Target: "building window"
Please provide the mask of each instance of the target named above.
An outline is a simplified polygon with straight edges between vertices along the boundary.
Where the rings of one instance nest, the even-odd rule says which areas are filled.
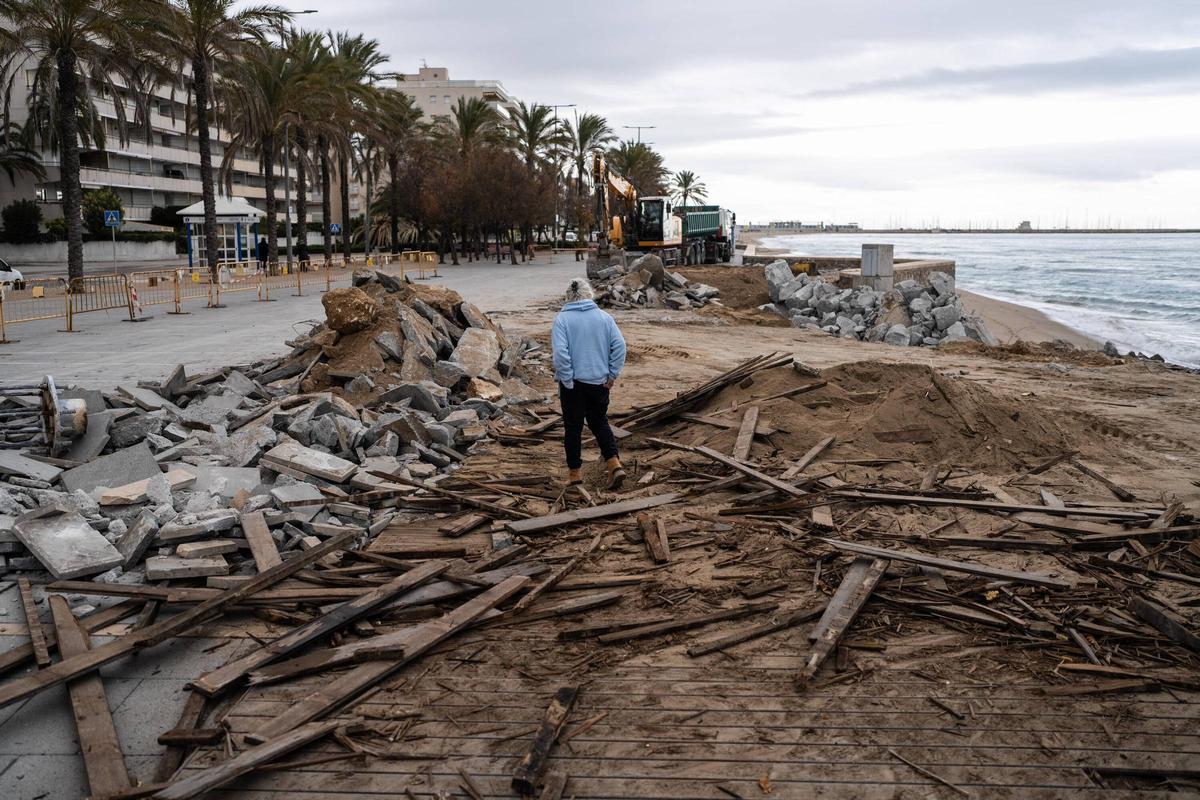
[[[444,95],[443,100],[444,104],[449,105],[451,104],[451,97],[448,95]]]
[[[429,98],[429,102],[432,106],[433,105],[437,103],[437,96],[435,95],[430,95]]]
[[[54,190],[54,200],[50,199],[50,191],[43,187],[40,187],[35,189],[35,197],[37,201],[41,203],[56,202],[61,202],[63,196],[61,190]]]

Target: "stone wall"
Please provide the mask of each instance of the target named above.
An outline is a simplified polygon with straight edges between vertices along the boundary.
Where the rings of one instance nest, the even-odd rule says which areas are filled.
[[[951,260],[936,260],[896,259],[894,267],[894,283],[906,280],[914,280],[921,284],[927,284],[929,275],[933,272],[942,272],[954,277],[956,272],[955,267],[955,262]],[[839,288],[857,288],[866,284],[857,265],[852,268],[846,268],[838,270],[836,283]],[[858,259],[841,259],[848,260],[858,261]]]

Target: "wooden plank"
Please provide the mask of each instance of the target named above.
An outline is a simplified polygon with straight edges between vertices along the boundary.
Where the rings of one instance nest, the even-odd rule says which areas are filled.
[[[548,590],[574,569],[577,565],[596,551],[601,543],[604,534],[602,530],[595,535],[584,550],[556,569],[534,587],[512,608],[511,615],[516,616],[523,612],[543,593]]]
[[[233,589],[229,589],[217,596],[169,618],[52,665],[36,673],[0,685],[0,708],[91,671],[136,650],[162,642],[220,614],[258,592],[290,576],[326,555],[349,545],[357,535],[354,531],[349,531],[293,558]]]
[[[418,626],[406,643],[403,657],[398,659],[364,664],[333,679],[311,694],[297,701],[284,713],[268,721],[247,736],[248,741],[263,742],[282,735],[298,726],[319,718],[349,702],[364,691],[470,624],[500,603],[522,589],[529,580],[527,576],[513,576],[439,618]]]
[[[929,491],[934,489],[940,470],[940,463],[934,463],[929,465],[919,487],[920,491]]]
[[[836,441],[836,437],[831,435],[824,438],[817,443],[812,447],[794,464],[785,473],[784,478],[788,480],[794,480],[805,469],[812,463],[828,448]]]
[[[131,599],[94,612],[78,619],[80,623],[89,633],[106,627],[138,612],[145,603]],[[0,674],[19,666],[35,657],[32,644],[22,644],[9,649],[0,655]],[[52,627],[42,629],[48,650],[57,649],[57,635]]]
[[[683,498],[682,494],[672,492],[627,500],[522,520],[505,522],[506,529],[515,534],[525,534],[543,531],[570,524],[631,513],[672,503]]]
[[[212,697],[244,679],[247,673],[286,655],[360,618],[397,595],[407,591],[438,575],[450,566],[449,561],[433,561],[417,567],[359,597],[341,604],[329,612],[321,615],[307,624],[298,627],[268,644],[205,675],[192,682],[191,687]]]
[[[645,625],[600,635],[597,640],[605,644],[663,635],[683,630],[695,628],[722,621],[737,619],[757,613],[778,609],[778,603],[771,601],[760,601],[708,614],[677,618],[669,621]]]
[[[798,688],[805,688],[831,653],[837,648],[846,632],[886,571],[888,562],[881,558],[871,559],[856,559],[846,574],[816,627],[820,634],[805,659],[796,681]]]
[[[264,511],[255,511],[242,514],[240,522],[258,572],[262,573],[276,566],[282,562],[276,543],[266,522]]]
[[[693,645],[686,650],[689,656],[696,657],[720,650],[783,630],[812,619],[823,613],[827,604],[823,602],[812,608],[791,612],[782,616],[778,619],[761,625],[736,631],[713,640]]]
[[[665,529],[660,530],[659,523],[648,515],[638,515],[637,521],[642,534],[643,540],[649,554],[654,562],[660,564],[669,562],[670,558],[669,546]]]
[[[207,698],[199,692],[189,691],[188,696],[174,729],[178,731],[196,729],[199,725],[205,709]],[[170,780],[182,763],[187,751],[185,747],[172,745],[165,748],[156,766],[153,780],[158,783],[164,783]]]
[[[709,425],[727,430],[736,430],[740,428],[740,423],[718,417],[689,413],[679,414],[679,418],[686,421]],[[760,419],[755,429],[755,436],[765,437],[780,432],[773,425]]]
[[[711,448],[704,446],[699,446],[692,448],[683,448],[697,453],[730,467],[743,474],[769,486],[778,491],[796,497],[805,497],[807,493],[786,482],[769,476],[738,460],[729,457]]]
[[[490,518],[485,515],[477,513],[470,513],[444,524],[438,528],[439,532],[448,537],[458,537],[466,534],[488,521]]]
[[[1065,516],[1086,516],[1137,521],[1147,521],[1151,516],[1143,512],[1128,511],[1091,507],[1071,507],[1060,509],[1046,506],[914,495],[881,493],[877,491],[867,492],[852,490],[835,490],[832,494],[847,499],[896,504],[963,507],[1005,513],[1028,512],[1050,514]]]
[[[18,577],[19,595],[25,616],[35,661],[38,667],[45,667],[51,665],[51,660],[43,627],[40,618],[37,606],[33,596],[31,585],[27,577]]]
[[[1065,508],[1065,504],[1061,499],[1045,488],[1039,489],[1039,494],[1044,505],[1059,508]]]
[[[1071,464],[1074,468],[1105,486],[1115,496],[1123,502],[1132,502],[1138,499],[1136,495],[1123,487],[1117,484],[1092,467],[1076,459],[1072,459]]]
[[[152,796],[157,800],[186,800],[203,794],[226,784],[258,767],[274,760],[327,735],[340,725],[336,720],[303,725],[271,741],[243,751],[234,757],[192,774],[161,789]]]
[[[390,473],[372,469],[369,474],[382,478],[388,481],[406,486],[423,489],[434,494],[451,499],[460,504],[472,506],[491,512],[501,517],[512,517],[529,518],[530,514],[507,506],[482,500],[463,493],[454,492],[429,483],[408,478],[396,473]]]
[[[514,772],[511,787],[522,796],[533,795],[545,769],[546,761],[565,724],[579,693],[579,686],[565,686],[557,690],[548,707],[542,723],[529,748],[522,757]]]
[[[1128,606],[1130,611],[1176,643],[1195,652],[1200,652],[1200,636],[1193,632],[1180,617],[1168,609],[1139,597],[1132,597]]]
[[[127,791],[131,786],[102,680],[97,671],[74,678],[67,685],[90,792],[93,797],[105,797]],[[66,598],[60,595],[49,595],[49,603],[62,656],[67,659],[87,653],[89,649],[88,635],[78,623],[71,611]]]
[[[749,456],[760,410],[759,405],[750,405],[744,413],[731,455],[735,460],[745,461]]]
[[[1010,581],[1053,588],[1072,588],[1072,583],[1042,574],[1001,569],[973,563],[939,558],[913,552],[896,550],[818,537],[822,541],[840,550],[883,559],[891,559],[925,566],[929,566],[948,571],[979,575],[1000,580]]]

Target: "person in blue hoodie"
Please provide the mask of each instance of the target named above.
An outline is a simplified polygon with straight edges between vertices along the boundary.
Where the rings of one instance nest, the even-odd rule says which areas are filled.
[[[619,488],[626,476],[620,462],[616,440],[607,418],[610,391],[623,369],[626,355],[626,344],[613,318],[595,304],[591,284],[583,278],[571,280],[565,295],[565,302],[552,327],[553,362],[558,386],[565,434],[564,441],[568,471],[568,485],[582,484],[582,432],[585,421],[597,441],[608,469],[609,489]]]

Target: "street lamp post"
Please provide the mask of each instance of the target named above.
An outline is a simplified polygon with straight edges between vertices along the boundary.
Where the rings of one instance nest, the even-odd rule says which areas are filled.
[[[645,129],[653,129],[657,127],[653,125],[644,125],[640,126],[632,125],[626,125],[622,128],[629,129],[635,129],[637,132],[637,143],[641,145],[641,131]]]
[[[559,230],[558,226],[559,198],[558,194],[560,165],[558,139],[559,127],[558,108],[575,108],[577,104],[558,104],[550,106],[554,113],[554,128],[556,138],[554,144],[554,214],[552,227],[554,240],[552,246],[557,248]]]

